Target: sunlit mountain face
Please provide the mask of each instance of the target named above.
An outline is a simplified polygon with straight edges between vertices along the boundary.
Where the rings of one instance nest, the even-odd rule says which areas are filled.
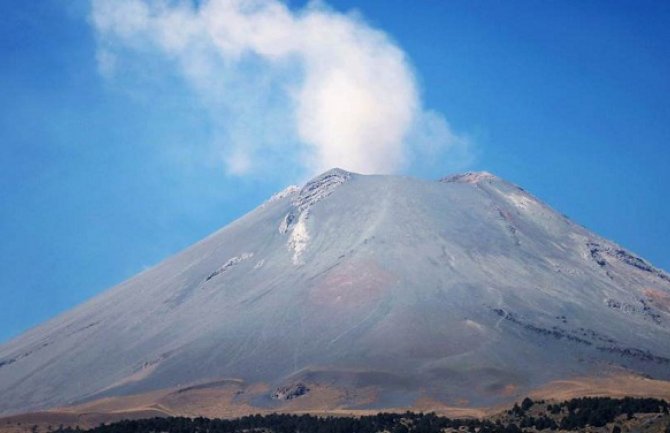
[[[0,412],[5,414],[84,404],[110,397],[185,395],[210,389],[211,394],[189,413],[206,412],[207,401],[244,408],[237,413],[286,408],[352,409],[413,407],[424,400],[446,405],[488,406],[502,404],[568,379],[631,377],[670,380],[670,276],[638,256],[574,223],[521,188],[485,172],[460,174],[433,181],[395,176],[358,175],[334,168],[301,186],[286,189],[241,218],[175,256],[0,347]]]

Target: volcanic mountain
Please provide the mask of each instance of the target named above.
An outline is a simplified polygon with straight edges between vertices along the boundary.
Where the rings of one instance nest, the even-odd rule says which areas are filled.
[[[650,388],[670,379],[670,276],[627,250],[579,226],[517,186],[485,172],[456,175],[435,181],[393,176],[359,175],[334,168],[299,187],[286,189],[246,215],[175,256],[5,344],[0,347],[0,413],[6,414],[60,407],[119,407],[123,401],[142,401],[141,407],[190,414],[220,414],[234,406],[239,414],[267,410],[344,410],[418,407],[424,404],[479,407],[501,404],[565,381],[603,380],[614,377],[637,377]]]

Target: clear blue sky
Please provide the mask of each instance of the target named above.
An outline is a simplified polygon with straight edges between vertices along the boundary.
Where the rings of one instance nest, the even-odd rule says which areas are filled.
[[[211,114],[176,74],[157,74],[151,67],[134,73],[133,83],[104,77],[95,58],[99,46],[89,18],[89,2],[45,0],[38,2],[0,2],[0,239],[0,342],[85,300],[200,239],[249,210],[299,176],[297,171],[251,176],[230,176],[218,162],[174,151],[212,138]],[[465,168],[490,171],[520,185],[576,221],[638,253],[659,267],[670,268],[670,3],[637,1],[509,2],[427,1],[332,1],[328,3],[337,11],[357,10],[371,26],[386,32],[407,55],[419,80],[424,106],[441,113],[455,129],[471,136],[477,157]],[[452,167],[447,160],[431,164],[416,162],[403,171],[408,174],[432,179],[449,173]]]

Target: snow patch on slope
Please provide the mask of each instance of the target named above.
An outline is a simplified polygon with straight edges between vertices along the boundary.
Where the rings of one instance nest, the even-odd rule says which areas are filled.
[[[288,244],[289,249],[293,251],[292,261],[294,265],[298,265],[303,264],[302,255],[306,248],[310,237],[308,232],[306,222],[309,216],[309,211],[305,211],[299,215],[297,223],[295,224],[289,237]]]
[[[243,253],[239,256],[236,256],[230,259],[219,268],[215,271],[210,274],[204,281],[208,281],[217,276],[226,272],[234,266],[240,263],[245,260],[249,259],[253,257],[254,253]]]
[[[307,248],[310,237],[307,227],[307,222],[310,217],[310,209],[317,203],[332,194],[337,187],[346,182],[352,177],[352,173],[337,168],[328,171],[310,181],[301,189],[299,195],[292,201],[292,208],[285,216],[280,223],[278,229],[281,234],[285,234],[290,232],[287,244],[288,249],[293,252],[292,261],[294,265],[298,265],[303,264],[302,255]]]
[[[271,203],[275,202],[298,193],[300,191],[300,187],[296,185],[291,185],[284,189],[274,194],[265,202],[263,203],[261,207],[264,207]]]
[[[506,196],[509,201],[515,206],[520,209],[525,210],[529,210],[538,204],[537,203],[536,200],[525,194],[521,193],[510,193],[506,195]]]
[[[464,183],[475,184],[484,181],[491,181],[497,179],[494,175],[490,173],[485,171],[479,172],[466,172],[466,173],[450,175],[440,179],[439,181],[443,183]]]

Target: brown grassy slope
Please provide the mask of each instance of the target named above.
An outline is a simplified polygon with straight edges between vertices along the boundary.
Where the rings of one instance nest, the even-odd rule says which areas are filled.
[[[0,433],[30,432],[33,425],[37,425],[41,432],[47,431],[49,426],[56,428],[60,425],[87,428],[124,419],[135,419],[159,416],[203,416],[213,418],[233,418],[250,414],[278,412],[287,413],[308,413],[316,415],[355,416],[373,414],[379,411],[354,409],[357,405],[375,402],[375,389],[345,390],[310,383],[310,391],[307,395],[291,400],[277,403],[276,407],[266,408],[254,406],[251,401],[256,397],[271,392],[266,384],[248,385],[240,381],[228,380],[177,389],[169,389],[129,396],[104,398],[78,405],[0,418]],[[602,396],[621,397],[626,396],[662,398],[670,401],[670,382],[654,380],[632,375],[620,374],[603,378],[577,378],[552,382],[530,393],[530,398],[558,401],[585,396]],[[431,412],[454,418],[491,416],[505,410],[507,406],[477,408],[464,405],[460,407],[450,406],[430,398],[426,397],[417,400],[412,407],[388,408],[383,410],[403,412],[407,410]],[[520,401],[525,396],[517,396]]]

